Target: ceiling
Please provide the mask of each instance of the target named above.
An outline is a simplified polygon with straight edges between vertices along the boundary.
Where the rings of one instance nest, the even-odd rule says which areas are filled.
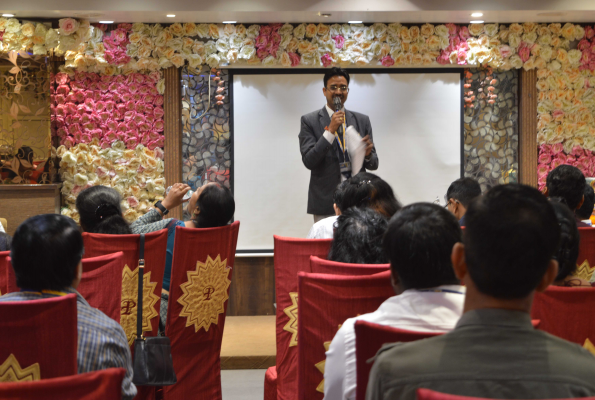
[[[113,20],[117,23],[124,22],[170,23],[175,22],[219,22],[231,20],[245,23],[298,22],[330,23],[360,20],[365,23],[382,22],[423,23],[427,22],[440,23],[469,23],[471,11],[480,11],[484,13],[482,19],[488,22],[508,23],[513,22],[565,22],[586,23],[595,21],[595,1],[591,0],[340,0],[166,0],[4,0],[0,0],[0,13],[14,13],[18,19],[51,19],[67,17],[85,18],[95,22],[102,20]],[[331,17],[323,17],[318,13],[329,13]],[[176,18],[168,18],[165,14],[175,14]]]

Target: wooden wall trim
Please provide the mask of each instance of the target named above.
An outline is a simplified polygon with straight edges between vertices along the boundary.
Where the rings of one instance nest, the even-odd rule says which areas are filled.
[[[519,164],[519,182],[530,186],[537,187],[537,167],[538,163],[537,128],[537,108],[538,96],[536,84],[537,82],[537,72],[535,69],[528,71],[520,68],[519,79]]]
[[[164,157],[166,186],[182,182],[182,144],[181,97],[180,70],[173,66],[164,70],[165,87],[164,98]],[[182,219],[182,208],[178,207],[175,209],[170,210],[168,217]]]

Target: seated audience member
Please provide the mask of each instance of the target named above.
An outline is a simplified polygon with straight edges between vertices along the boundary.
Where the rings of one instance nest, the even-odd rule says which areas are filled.
[[[382,248],[382,239],[387,227],[387,220],[381,215],[371,209],[354,207],[348,209],[339,216],[336,223],[337,227],[334,236],[328,255],[328,260],[339,262],[357,264],[379,264],[388,263],[387,258]]]
[[[571,210],[562,202],[557,200],[562,198],[550,198],[550,202],[556,214],[560,228],[561,233],[560,242],[555,257],[558,262],[558,274],[555,279],[554,284],[558,286],[579,287],[592,287],[588,281],[573,275],[576,272],[577,262],[579,251],[580,237],[575,218]]]
[[[396,213],[390,221],[383,242],[383,247],[390,261],[393,285],[396,295],[386,300],[376,311],[349,319],[344,322],[332,341],[326,357],[325,376],[325,400],[333,400],[354,399],[356,390],[356,372],[354,324],[358,319],[412,331],[435,332],[443,332],[452,330],[463,312],[464,290],[454,274],[450,257],[454,244],[461,241],[461,230],[454,216],[442,207],[427,203],[417,203],[405,207]]]
[[[360,172],[349,179],[349,184],[345,191],[342,207],[343,212],[351,207],[369,208],[381,214],[387,218],[391,218],[402,206],[397,200],[391,187],[388,183],[376,175],[368,172]]]
[[[132,383],[132,368],[131,355],[126,336],[121,326],[100,311],[90,306],[76,290],[82,275],[83,240],[78,227],[71,218],[55,214],[47,214],[32,217],[23,222],[18,228],[13,238],[11,256],[17,284],[23,290],[0,297],[1,302],[34,300],[59,296],[74,292],[77,297],[78,348],[77,353],[78,373],[82,373],[110,368],[126,368],[126,373],[122,386],[122,395],[124,399],[132,399],[137,393],[136,387]],[[51,325],[46,328],[51,331]]]
[[[584,200],[582,205],[578,210],[577,208],[576,214],[581,221],[582,222],[592,227],[592,223],[590,219],[594,209],[595,205],[595,192],[593,188],[587,183],[584,188],[583,197],[584,195]]]
[[[122,215],[120,194],[114,189],[106,186],[93,186],[80,192],[76,200],[76,207],[80,217],[80,224],[84,232],[106,234],[133,234],[129,225]]]
[[[546,179],[546,185],[544,193],[547,197],[560,197],[564,199],[568,207],[576,214],[576,210],[580,209],[584,201],[584,189],[586,184],[586,180],[582,172],[576,167],[568,165],[561,165],[550,171]],[[582,222],[577,216],[577,227],[587,227],[590,226]]]
[[[192,194],[186,209],[192,213],[192,219],[186,222],[171,218],[162,219],[171,209],[183,204],[183,197],[190,188],[188,185],[178,183],[173,185],[170,191],[162,202],[158,202],[155,207],[130,225],[132,232],[136,234],[152,232],[167,228],[168,234],[166,262],[163,281],[162,298],[160,310],[160,326],[163,330],[167,313],[167,304],[169,296],[175,229],[178,226],[190,228],[208,228],[224,226],[228,224],[233,217],[235,210],[235,202],[229,188],[217,183],[209,183],[201,187]]]
[[[558,263],[553,258],[560,239],[560,230],[554,210],[545,197],[535,188],[514,184],[496,186],[471,202],[466,214],[466,229],[462,243],[455,244],[452,254],[453,267],[456,275],[466,286],[464,313],[453,331],[441,336],[411,343],[397,343],[383,348],[376,357],[367,390],[367,399],[394,399],[415,400],[417,388],[425,388],[449,394],[498,399],[547,399],[595,396],[595,357],[582,347],[533,328],[530,313],[534,291],[544,291],[554,280],[558,271]]]
[[[12,237],[6,233],[4,232],[0,232],[0,251],[9,251],[11,248]]]
[[[481,195],[481,188],[478,182],[471,178],[466,177],[458,179],[451,183],[447,191],[445,198],[446,202],[447,202],[446,207],[459,221],[460,226],[465,226],[465,214],[471,200]]]
[[[346,188],[349,184],[349,180],[345,180],[338,185],[333,195],[333,205],[336,215],[322,219],[314,224],[307,235],[307,239],[325,239],[333,237],[334,225],[339,215],[341,215],[341,204],[342,204]]]

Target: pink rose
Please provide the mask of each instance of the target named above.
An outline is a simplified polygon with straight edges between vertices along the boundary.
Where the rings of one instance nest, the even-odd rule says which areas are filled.
[[[154,100],[153,103],[154,105],[159,106],[163,105],[164,103],[163,96],[161,95],[156,95]],[[291,54],[290,55],[291,57]]]
[[[76,102],[79,103],[83,103],[85,99],[85,96],[83,91],[80,91],[73,94]]]
[[[116,45],[126,44],[128,40],[126,31],[121,29],[117,29],[112,31],[110,37]]]
[[[450,64],[450,60],[449,55],[450,57],[450,52],[442,50],[440,55],[437,59],[436,61],[440,64],[443,65]]]
[[[65,137],[61,138],[60,143],[65,146],[65,147],[70,148],[73,146],[74,146],[75,142],[73,137],[67,136],[69,137]]]
[[[119,140],[125,143],[128,138],[128,136],[126,132],[116,132],[116,136],[117,140]]]
[[[268,35],[263,35],[261,34],[256,38],[254,46],[258,49],[262,49],[266,47],[268,45],[270,38]]]
[[[562,143],[556,143],[551,146],[551,150],[554,155],[556,155],[563,152],[564,148]]]
[[[153,114],[154,108],[155,107],[151,104],[150,104],[144,103],[146,104],[143,104],[145,114]]]
[[[261,48],[257,50],[256,54],[258,58],[262,60],[268,56],[269,54],[269,53],[266,49],[262,48]]]
[[[136,148],[139,143],[139,141],[137,137],[133,136],[134,137],[128,137],[128,138],[125,143],[127,148],[128,149],[132,150]]]
[[[107,122],[111,117],[111,113],[107,112],[102,112],[98,114],[100,118],[103,123]]]
[[[460,40],[467,41],[465,40],[471,37],[467,26],[461,26],[459,30],[459,37],[462,39]]]
[[[127,122],[133,120],[134,117],[136,113],[133,111],[126,111],[124,116],[124,120]]]
[[[394,59],[389,55],[387,55],[381,59],[381,64],[385,67],[389,67],[395,64]]]
[[[547,153],[541,153],[540,155],[539,153],[538,162],[541,164],[548,164],[551,160],[551,155]]]
[[[133,121],[137,124],[139,124],[146,121],[145,117],[141,114],[135,113],[134,118],[133,116]]]
[[[452,23],[448,23],[444,25],[448,28],[449,36],[456,36],[458,32],[458,26]]]
[[[88,98],[86,98],[84,103],[87,110],[90,111],[94,111],[95,109],[95,103],[92,99]]]
[[[162,119],[164,115],[164,111],[163,108],[159,107],[154,107],[153,114],[154,115],[156,119]]]
[[[466,61],[467,53],[465,49],[459,49],[457,53],[457,64],[462,65],[466,65],[467,62]]]
[[[156,150],[155,148],[155,157],[162,160],[164,159],[164,152],[161,148],[157,148]]]
[[[75,94],[75,93],[72,92],[67,95],[66,96],[66,102],[74,103],[77,102],[77,98]]]
[[[585,29],[585,37],[588,39],[592,39],[595,35],[595,31],[592,26],[587,26],[583,29]]]
[[[69,86],[65,85],[59,85],[56,90],[57,95],[58,94],[67,95],[70,91],[70,90]]]
[[[522,61],[525,62],[530,58],[532,45],[528,45],[527,43],[523,42],[520,43],[518,50],[518,54]]]
[[[105,93],[106,92],[109,90],[109,83],[107,82],[99,82],[98,81],[97,86],[99,90],[100,91]]]
[[[139,138],[141,143],[139,144],[145,145],[143,146],[147,147],[150,141],[150,137],[149,139],[148,135],[139,136]]]
[[[145,113],[145,108],[144,103],[140,102],[139,102],[135,104],[135,111],[139,113]]]
[[[150,130],[152,126],[145,122],[138,124],[138,128],[140,132],[146,132]]]
[[[332,60],[331,56],[327,53],[321,57],[321,61],[323,65],[324,68],[328,67],[332,64]]]
[[[540,163],[538,166],[538,175],[539,177],[543,176],[547,176],[547,175],[549,172],[549,165],[546,163]],[[549,161],[548,162],[549,164]]]
[[[150,89],[151,88],[145,85],[142,85],[139,89],[138,93],[145,95],[149,93]]]
[[[137,102],[141,101],[142,99],[142,95],[140,93],[136,93],[132,95],[132,101]]]
[[[151,130],[153,131],[149,131],[146,135],[151,139],[149,140],[156,140],[161,136],[157,131]]]
[[[164,129],[164,122],[160,120],[158,121],[156,121],[153,125],[153,129],[159,132],[162,132]]]
[[[270,35],[272,31],[272,27],[269,25],[264,25],[266,26],[261,26],[259,33],[259,35],[263,35],[266,36]]]
[[[55,75],[56,81],[58,84],[59,85],[66,85],[69,81],[69,76],[65,73],[60,72]]]
[[[123,93],[121,97],[121,101],[126,103],[132,100],[132,95],[128,93]]]
[[[300,64],[301,56],[294,52],[289,52],[288,54],[290,58],[291,62],[291,66],[294,67],[298,66]]]
[[[563,165],[567,163],[567,159],[565,155],[562,153],[558,153],[553,159],[550,165],[552,169],[553,169],[559,166],[559,165]]]
[[[334,41],[335,39],[335,45],[337,49],[342,49],[344,45],[345,40],[343,36],[341,35],[338,35],[333,37]]]
[[[511,56],[512,54],[512,50],[509,46],[505,45],[503,45],[499,47],[499,51],[502,58],[507,58]]]
[[[580,40],[577,46],[577,47],[580,51],[584,51],[589,49],[591,47],[591,43],[587,39],[584,39]]]
[[[132,196],[131,196],[127,198],[128,205],[133,208],[138,206],[139,205],[139,201],[136,197]]]
[[[57,96],[53,96],[53,97],[55,104],[63,104],[65,101],[65,96],[63,95],[55,95]]]
[[[569,155],[576,157],[584,156],[585,154],[584,150],[579,146],[574,146],[570,154]]]
[[[153,103],[154,99],[154,96],[151,94],[147,94],[143,97],[143,101],[147,104]]]
[[[118,126],[117,131],[121,132],[125,132],[129,129],[128,128],[125,122],[122,122],[118,124]]]

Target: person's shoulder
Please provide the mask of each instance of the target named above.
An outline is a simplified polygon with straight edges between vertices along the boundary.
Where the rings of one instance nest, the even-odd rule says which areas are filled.
[[[354,115],[356,119],[361,120],[369,120],[369,116],[368,116],[365,114],[350,110],[347,111],[350,112]]]
[[[77,304],[77,315],[80,325],[86,329],[92,330],[100,334],[110,337],[115,336],[115,337],[119,336],[125,341],[125,334],[121,325],[98,309],[91,307],[88,303],[79,301]]]
[[[318,109],[306,114],[305,114],[301,117],[302,119],[307,120],[317,119],[321,109]]]

